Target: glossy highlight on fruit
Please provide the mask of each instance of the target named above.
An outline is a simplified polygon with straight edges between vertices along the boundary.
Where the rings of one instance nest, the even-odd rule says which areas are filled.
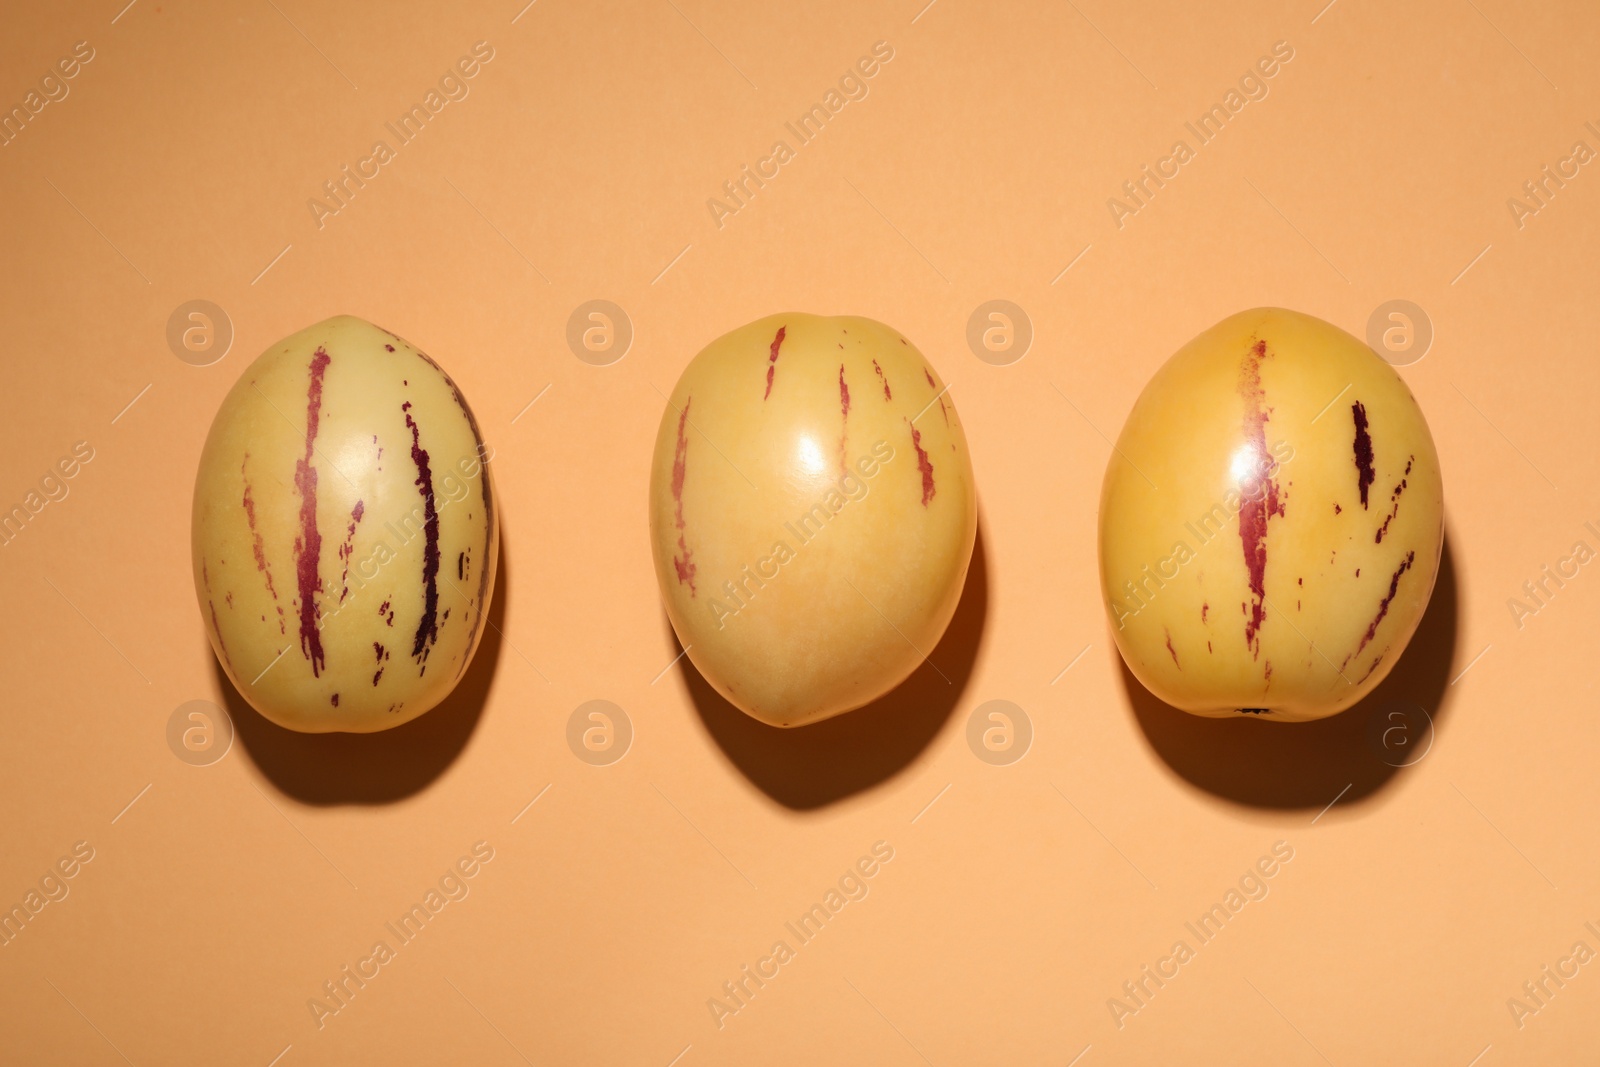
[[[405,340],[358,318],[341,315],[275,343],[246,369],[221,404],[202,451],[192,504],[192,564],[199,605],[215,653],[241,695],[269,720],[302,732],[377,732],[409,721],[438,704],[453,688],[474,655],[493,589],[499,538],[486,449],[466,400],[440,366]]]
[[[959,602],[976,536],[976,499],[967,443],[951,396],[920,352],[901,333],[868,318],[790,313],[761,319],[713,341],[691,361],[672,393],[658,430],[650,489],[650,534],[658,579],[668,616],[691,661],[722,695],[753,717],[776,726],[797,726],[855,709],[883,695],[911,674],[938,643]]]
[[[1376,687],[1395,665],[1423,615],[1437,575],[1443,536],[1443,495],[1438,457],[1423,414],[1400,375],[1362,342],[1322,320],[1284,309],[1261,308],[1232,315],[1187,343],[1160,369],[1141,393],[1120,435],[1103,480],[1099,535],[1101,583],[1113,636],[1131,672],[1157,697],[1188,712],[1213,717],[1248,715],[1287,721],[1318,719],[1345,709]]]

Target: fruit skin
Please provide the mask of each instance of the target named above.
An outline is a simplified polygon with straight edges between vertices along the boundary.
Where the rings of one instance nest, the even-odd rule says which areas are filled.
[[[686,367],[664,411],[655,446],[649,500],[650,536],[662,599],[679,640],[700,672],[725,698],[758,720],[785,727],[813,722],[866,705],[906,679],[936,646],[959,602],[976,535],[976,497],[967,443],[953,401],[921,353],[896,330],[867,318],[789,313],[762,318],[713,341]]]
[[[1354,337],[1314,317],[1278,308],[1260,308],[1230,316],[1184,345],[1150,380],[1127,419],[1106,471],[1101,498],[1099,540],[1101,585],[1114,638],[1132,673],[1158,697],[1188,712],[1213,718],[1248,714],[1285,721],[1320,719],[1348,707],[1376,687],[1398,660],[1423,615],[1437,575],[1443,536],[1443,496],[1438,456],[1421,409],[1397,372]]]
[[[217,657],[245,700],[274,723],[300,732],[374,732],[400,725],[426,712],[448,695],[474,655],[493,589],[499,541],[487,450],[465,400],[446,372],[410,343],[357,317],[339,316],[314,325],[271,346],[243,372],[217,412],[200,458],[192,511],[192,565],[200,610]]]

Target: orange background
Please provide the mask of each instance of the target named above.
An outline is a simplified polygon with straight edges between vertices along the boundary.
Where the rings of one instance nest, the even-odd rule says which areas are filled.
[[[1600,1043],[1600,963],[1592,961],[1519,1027],[1506,1003],[1600,927],[1593,626],[1600,586],[1587,567],[1519,627],[1506,603],[1581,538],[1598,548],[1593,303],[1600,180],[1585,168],[1519,228],[1505,202],[1598,125],[1595,12],[1577,3],[1532,10],[1501,0],[1194,5],[883,3],[770,6],[702,0],[470,3],[426,13],[389,4],[108,2],[68,11],[18,5],[0,42],[0,103],[15,104],[81,39],[95,56],[1,153],[6,403],[0,436],[0,508],[20,503],[77,440],[95,456],[0,554],[7,766],[0,787],[0,905],[18,903],[79,840],[95,854],[0,954],[0,1060],[9,1063],[906,1063],[1563,1063]],[[1201,721],[1156,704],[1124,673],[1107,635],[1094,566],[1095,507],[1110,438],[1159,361],[1224,314],[1263,303],[1297,307],[1364,337],[1373,308],[1400,297],[1423,307],[1436,332],[1428,355],[1401,370],[1429,418],[1444,465],[1448,519],[1444,570],[1418,637],[1378,694],[1320,725]],[[677,654],[656,593],[644,523],[649,453],[666,392],[697,349],[737,324],[783,309],[865,314],[904,330],[940,369],[970,434],[981,504],[980,544],[961,610],[933,661],[879,706],[793,733],[765,729],[718,700]],[[435,356],[462,385],[495,452],[505,538],[491,629],[457,697],[411,725],[373,737],[289,735],[248,710],[217,672],[190,586],[188,535],[192,476],[212,412],[243,366],[275,339],[341,311],[392,328]],[[829,126],[720,229],[705,204],[881,39],[895,54]],[[1294,60],[1121,229],[1105,204],[1281,40]],[[320,230],[306,204],[481,39],[495,57]],[[480,840],[494,850],[468,887],[320,1029],[307,1005]],[[721,1029],[706,1006],[880,840],[894,860]],[[1107,1005],[1280,840],[1295,852],[1253,901],[1119,1029]],[[238,736],[219,762],[191,767],[167,746],[167,721],[191,699],[227,705]],[[593,367],[567,349],[567,316],[595,297],[624,307],[636,336],[620,362]],[[196,297],[222,306],[236,334],[219,363],[191,367],[167,347],[168,316]],[[1017,703],[1033,725],[1032,748],[1007,767],[980,762],[965,739],[973,709],[993,698]],[[623,707],[635,733],[625,759],[591,767],[567,746],[567,718],[592,698]],[[997,297],[1024,308],[1036,335],[1020,362],[986,364],[966,344],[968,316]],[[1436,727],[1423,759],[1398,771],[1376,758],[1368,723],[1394,700],[1423,706]]]

